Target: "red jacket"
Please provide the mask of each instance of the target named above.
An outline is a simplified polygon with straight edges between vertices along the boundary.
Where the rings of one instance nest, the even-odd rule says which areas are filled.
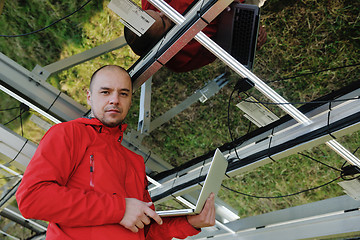
[[[213,62],[216,58],[215,56],[194,39],[193,39],[181,50],[171,59],[164,65],[173,71],[178,72],[185,72],[200,68],[208,64]],[[164,0],[166,2],[181,14],[187,9],[194,0]],[[214,19],[210,24],[205,27],[202,31],[206,35],[211,38],[215,36],[218,28],[217,19]],[[142,8],[145,10],[149,9],[159,11],[154,7],[146,0],[142,0]]]
[[[146,187],[147,183],[143,158],[129,150],[121,145],[122,136],[126,126],[111,128],[105,126],[97,119],[90,119],[82,118],[76,120],[55,125],[46,133],[26,170],[22,181],[16,194],[17,201],[21,212],[25,218],[41,219],[50,222],[47,233],[47,239],[57,239],[65,240],[70,239],[99,240],[112,239],[154,239],[159,240],[163,239],[182,238],[199,233],[187,221],[185,217],[173,218],[163,218],[163,226],[153,222],[146,229],[146,236],[143,228],[137,234],[126,229],[119,224],[125,212],[125,198],[136,198],[143,201],[151,201]]]

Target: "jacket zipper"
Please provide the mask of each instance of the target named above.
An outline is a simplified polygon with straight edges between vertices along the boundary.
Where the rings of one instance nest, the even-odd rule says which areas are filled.
[[[93,189],[94,189],[94,156],[92,153],[90,156],[90,188]]]

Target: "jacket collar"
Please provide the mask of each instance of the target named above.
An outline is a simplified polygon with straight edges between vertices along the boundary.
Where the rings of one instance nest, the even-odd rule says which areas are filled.
[[[80,123],[87,125],[91,125],[97,132],[102,133],[107,133],[113,136],[121,143],[123,138],[123,134],[127,127],[127,124],[124,124],[124,123],[118,126],[114,127],[109,127],[104,125],[101,121],[96,118],[87,118],[83,117],[85,118],[81,118],[74,120],[77,121]]]

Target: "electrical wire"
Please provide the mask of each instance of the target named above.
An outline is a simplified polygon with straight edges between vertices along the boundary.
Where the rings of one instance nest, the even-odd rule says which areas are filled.
[[[243,101],[250,103],[255,103],[267,105],[286,105],[293,104],[291,105],[300,104],[318,104],[338,102],[343,102],[353,100],[359,100],[360,98],[360,96],[357,97],[344,99],[328,100],[321,101],[303,102],[287,102],[279,103],[269,102],[255,101],[244,99]]]
[[[20,111],[19,116],[20,120],[21,134],[22,138],[24,136],[23,127],[23,123],[22,114],[24,113],[22,107],[20,107]]]
[[[326,164],[320,161],[315,159],[312,157],[302,153],[298,153],[298,154],[308,158],[323,165],[336,171],[341,172],[340,176],[326,183],[319,186],[308,189],[303,190],[295,193],[285,195],[277,196],[271,197],[273,196],[259,196],[243,193],[236,190],[230,188],[222,184],[222,188],[223,187],[226,189],[239,194],[250,197],[259,198],[266,198],[270,199],[277,198],[282,198],[297,195],[302,193],[320,188],[332,183],[333,182],[341,178],[341,179],[346,180],[351,180],[359,177],[357,177],[350,179],[345,179],[343,176],[343,170],[341,170]]]
[[[44,27],[34,31],[27,33],[15,35],[0,35],[0,37],[19,37],[26,36],[37,33],[46,29],[67,18],[71,16],[82,9],[83,8],[89,3],[92,1],[90,0],[87,1],[87,2],[78,8],[78,9],[71,13],[55,21],[47,26]]]
[[[348,181],[356,179],[359,179],[360,177],[360,176],[358,176],[351,178],[345,178],[345,176],[342,171],[341,177],[343,180]],[[345,161],[344,162],[342,165],[341,169],[344,170],[349,166],[351,165],[345,165],[349,162]],[[360,146],[356,148],[353,152],[354,155],[360,148]]]
[[[29,111],[29,107],[26,105],[22,103],[21,102],[19,107],[14,108],[12,109],[16,109],[19,108],[20,110],[20,111],[19,115],[2,125],[4,125],[4,126],[10,123],[19,118],[20,118],[21,133],[22,137],[24,135],[23,131],[23,127],[22,114],[28,111]]]
[[[4,126],[9,124],[20,117],[20,115],[17,116],[11,120],[3,124]]]
[[[14,158],[10,161],[5,164],[7,166],[8,166],[13,162],[14,162],[19,155],[22,151],[25,146],[28,142],[30,140],[26,139],[25,143],[23,145]]]
[[[300,191],[295,193],[285,195],[277,196],[259,196],[243,193],[236,190],[230,188],[222,184],[221,186],[226,189],[228,190],[236,193],[242,195],[255,198],[261,198],[270,199],[283,198],[292,196],[296,195],[313,190],[315,190],[319,188],[321,188],[334,182],[341,178],[342,177],[338,177],[326,183],[319,186],[318,186]]]
[[[0,109],[0,112],[4,111],[8,111],[16,109],[17,109],[21,106],[17,106],[19,107],[15,107],[6,109]]]
[[[236,90],[235,86],[234,88],[230,95],[228,103],[227,119],[227,121],[228,129],[231,141],[232,142],[234,141],[230,126],[230,108],[231,100],[233,95]],[[235,147],[234,146],[234,150],[236,155],[239,160],[240,160],[240,157],[239,157]]]
[[[278,82],[293,79],[299,77],[311,75],[327,71],[331,71],[333,70],[346,68],[350,67],[359,66],[360,64],[360,63],[356,63],[356,64],[340,66],[341,67],[330,68],[321,70],[308,73],[302,74],[297,75],[289,77],[276,80],[266,82],[269,83]]]
[[[150,157],[152,153],[153,152],[149,151],[148,155],[145,161],[144,160],[144,164],[146,164]]]
[[[341,170],[326,164],[320,161],[315,159],[312,157],[302,153],[298,153],[298,154],[308,158],[323,165],[328,167],[329,168],[333,169],[333,170],[341,172]]]

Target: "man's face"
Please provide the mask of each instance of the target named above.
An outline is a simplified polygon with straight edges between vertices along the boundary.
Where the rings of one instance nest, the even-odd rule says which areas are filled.
[[[95,74],[90,89],[87,93],[87,102],[91,107],[93,116],[100,120],[105,125],[111,127],[118,126],[125,118],[131,105],[132,91],[132,83],[128,74],[124,71],[116,67],[105,67]]]

